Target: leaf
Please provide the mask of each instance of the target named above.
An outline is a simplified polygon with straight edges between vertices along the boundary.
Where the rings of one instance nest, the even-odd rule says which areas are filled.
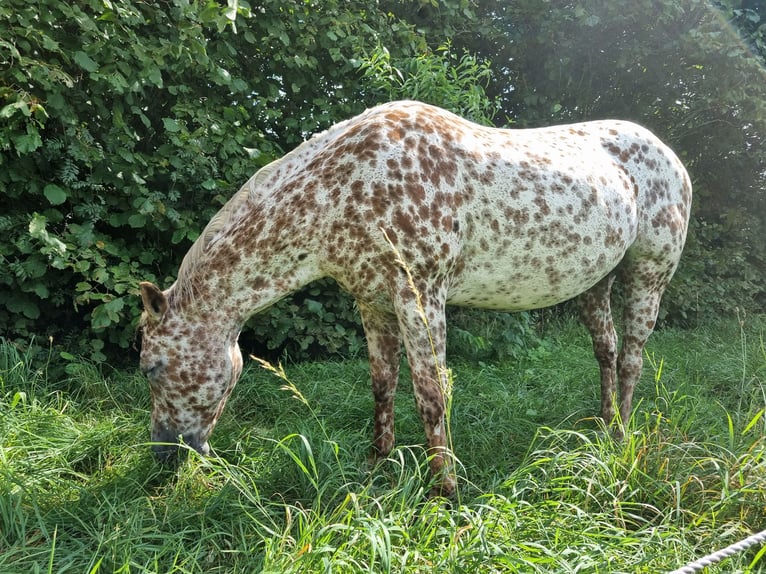
[[[308,311],[315,314],[320,315],[323,313],[324,309],[323,304],[315,300],[309,299],[305,299],[304,303]]]
[[[123,298],[116,298],[104,304],[106,311],[109,316],[114,322],[118,322],[120,318],[120,314],[124,307],[125,302]]]
[[[746,435],[753,427],[764,415],[765,409],[760,409],[756,414],[746,426],[741,433],[742,436]]]
[[[79,51],[74,54],[74,59],[77,64],[84,69],[89,72],[95,72],[98,68],[98,64],[92,59],[83,51]]]
[[[46,299],[50,296],[50,292],[47,286],[41,282],[36,282],[34,286],[33,290],[36,295],[42,299]]]
[[[178,244],[179,243],[186,238],[186,233],[187,235],[186,229],[180,228],[182,229],[176,229],[173,234],[170,241],[174,244]]]
[[[159,68],[153,67],[148,73],[147,77],[155,86],[159,87],[163,87],[163,80],[161,72]]]
[[[17,391],[14,395],[12,401],[11,399],[10,407],[11,409],[15,408],[20,402],[22,405],[26,405],[27,395],[24,391]]]
[[[217,83],[223,85],[227,85],[232,81],[231,75],[229,71],[222,67],[218,67],[216,71],[217,79]]]
[[[181,131],[181,127],[179,123],[175,119],[166,117],[162,119],[165,128],[168,132],[175,133]]]
[[[51,237],[46,228],[47,220],[44,216],[34,213],[28,227],[30,235],[34,238],[40,240],[55,252],[60,255],[64,255],[66,251],[66,245],[56,237]]]
[[[103,329],[111,325],[112,322],[110,318],[104,305],[99,305],[101,306],[96,307],[91,314],[91,324],[94,329],[98,330]]]
[[[67,198],[67,194],[64,189],[54,184],[49,184],[45,186],[43,191],[45,196],[52,205],[59,205],[65,202]]]
[[[24,116],[30,117],[31,115],[28,104],[24,100],[20,100],[10,104],[9,104],[0,109],[0,118],[5,119],[10,118],[17,110],[21,111]]]
[[[143,228],[146,222],[146,218],[145,215],[138,213],[140,214],[135,214],[131,215],[128,219],[128,223],[131,227],[136,228]]]
[[[30,319],[35,319],[39,318],[40,314],[40,309],[35,303],[31,302],[27,302],[25,306],[23,307],[22,311],[23,315]]]
[[[27,134],[12,137],[14,147],[19,154],[24,154],[29,153],[39,148],[42,144],[42,139],[39,133],[35,127],[31,125],[27,125]]]

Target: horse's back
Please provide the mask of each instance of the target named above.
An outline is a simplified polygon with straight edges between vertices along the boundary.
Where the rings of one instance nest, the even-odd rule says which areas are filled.
[[[439,272],[449,274],[448,302],[452,304],[510,310],[539,308],[563,301],[582,293],[615,269],[629,252],[678,262],[685,232],[691,191],[685,171],[672,151],[647,129],[629,122],[609,120],[526,130],[504,130],[479,126],[437,108],[407,103],[417,121],[407,124],[421,127],[419,137],[409,134],[387,150],[388,175],[393,183],[404,178],[403,207],[392,209],[393,219],[380,227],[393,229],[411,262],[418,265],[418,256],[442,263]],[[420,178],[407,178],[403,158],[409,158],[408,164]],[[408,181],[418,192],[407,193]]]

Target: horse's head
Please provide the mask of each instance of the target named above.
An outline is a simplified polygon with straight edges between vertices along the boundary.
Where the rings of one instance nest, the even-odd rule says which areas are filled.
[[[172,460],[177,455],[179,439],[203,455],[210,451],[207,441],[242,370],[242,358],[237,342],[238,333],[228,333],[220,327],[212,314],[195,314],[193,319],[177,310],[170,303],[167,294],[151,283],[143,282],[140,286],[144,309],[142,320],[143,334],[139,367],[149,380],[152,398],[152,441],[157,443],[153,448],[158,458],[164,461]]]

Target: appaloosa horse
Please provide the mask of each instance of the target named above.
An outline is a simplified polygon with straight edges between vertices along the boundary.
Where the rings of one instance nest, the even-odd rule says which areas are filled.
[[[530,130],[495,129],[477,125],[439,108],[405,100],[375,107],[318,135],[256,173],[209,223],[180,265],[177,281],[166,292],[145,281],[140,287],[144,307],[141,367],[148,377],[152,395],[152,440],[161,459],[176,453],[178,440],[206,454],[210,435],[239,376],[243,364],[237,341],[242,324],[251,316],[319,277],[331,277],[356,299],[367,338],[374,399],[374,454],[385,458],[394,445],[393,404],[403,341],[411,369],[417,406],[425,428],[436,493],[452,494],[456,482],[445,437],[445,308],[447,304],[509,311],[542,308],[578,296],[582,317],[591,334],[601,374],[601,417],[617,426],[629,420],[633,390],[642,370],[642,349],[655,324],[660,299],[677,266],[685,242],[692,192],[689,176],[674,153],[646,129],[625,121],[601,121]],[[615,276],[624,283],[624,334],[619,356],[610,306],[610,290]],[[620,417],[615,416],[616,376],[620,377]]]

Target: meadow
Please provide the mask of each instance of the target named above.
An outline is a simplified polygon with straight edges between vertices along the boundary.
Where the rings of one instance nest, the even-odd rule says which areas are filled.
[[[203,458],[192,452],[178,467],[164,467],[153,460],[148,443],[150,402],[147,383],[136,370],[119,371],[68,356],[65,371],[56,355],[42,365],[11,343],[0,344],[0,573],[65,572],[83,573],[364,572],[665,573],[766,527],[766,416],[766,318],[737,315],[692,329],[664,329],[655,333],[646,348],[644,372],[625,441],[615,442],[594,417],[598,409],[598,371],[585,330],[569,319],[550,322],[537,341],[499,361],[456,352],[450,363],[454,386],[448,421],[453,448],[460,462],[457,500],[427,499],[428,477],[423,434],[406,369],[402,373],[396,409],[398,446],[386,462],[371,469],[367,461],[372,430],[372,400],[365,357],[263,368],[251,359],[211,440],[213,455]],[[709,573],[766,572],[766,549],[756,546],[705,570]]]

